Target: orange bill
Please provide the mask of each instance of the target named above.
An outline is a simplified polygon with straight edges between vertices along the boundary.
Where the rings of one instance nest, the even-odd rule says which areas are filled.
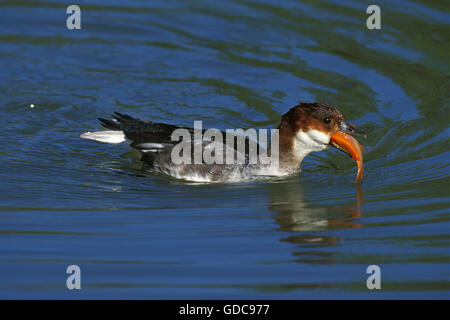
[[[335,133],[331,136],[331,141],[334,146],[350,155],[352,159],[356,160],[358,172],[357,170],[357,176],[354,182],[357,182],[362,179],[363,175],[363,146],[359,144],[359,143],[355,138],[348,134],[339,131]]]

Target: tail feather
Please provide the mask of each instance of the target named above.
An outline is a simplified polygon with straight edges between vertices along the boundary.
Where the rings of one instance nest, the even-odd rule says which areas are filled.
[[[115,130],[113,131],[109,131],[87,132],[80,135],[81,138],[93,140],[105,143],[117,144],[126,141],[125,136],[123,132],[121,131]]]
[[[155,149],[159,149],[169,145],[173,145],[173,141],[171,139],[172,132],[180,127],[172,125],[150,121],[144,121],[115,111],[111,119],[99,118],[102,126],[112,131],[89,132],[81,135],[82,138],[90,139],[102,142],[111,143],[119,143],[125,141],[125,138],[131,141],[133,147],[142,150]],[[186,128],[191,132],[193,129]]]
[[[115,119],[111,120],[102,118],[98,118],[101,122],[102,126],[103,126],[106,128],[113,130],[120,130],[120,122]]]
[[[128,121],[132,121],[134,122],[138,120],[139,122],[139,120],[132,117],[126,114],[122,114],[118,112],[113,112],[116,114],[112,116],[120,122]]]

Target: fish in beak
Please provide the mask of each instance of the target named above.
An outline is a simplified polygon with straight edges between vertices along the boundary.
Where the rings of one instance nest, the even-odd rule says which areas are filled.
[[[342,121],[339,125],[340,130],[334,133],[331,137],[331,142],[333,146],[345,152],[355,160],[357,164],[357,174],[356,178],[354,182],[356,183],[363,178],[363,155],[364,147],[351,135],[360,135],[366,138],[366,134],[362,131],[357,129],[352,125]]]

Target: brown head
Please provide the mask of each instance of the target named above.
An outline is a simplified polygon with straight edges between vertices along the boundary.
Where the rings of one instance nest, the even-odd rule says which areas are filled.
[[[345,146],[341,146],[342,136],[348,137],[349,134],[361,135],[365,136],[365,133],[346,123],[343,114],[337,109],[330,105],[322,103],[312,103],[302,102],[283,115],[279,128],[280,140],[280,150],[281,162],[285,162],[290,166],[294,165],[298,167],[303,158],[310,152],[325,150],[331,146],[334,146],[346,152],[354,158],[357,157],[358,150]]]

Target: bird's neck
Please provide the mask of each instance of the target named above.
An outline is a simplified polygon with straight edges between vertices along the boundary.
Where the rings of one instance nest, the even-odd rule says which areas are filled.
[[[311,152],[303,141],[297,138],[295,131],[291,126],[281,124],[279,128],[279,133],[280,137],[279,142],[279,161],[280,169],[290,171],[296,171],[300,169],[301,163],[305,156]]]

